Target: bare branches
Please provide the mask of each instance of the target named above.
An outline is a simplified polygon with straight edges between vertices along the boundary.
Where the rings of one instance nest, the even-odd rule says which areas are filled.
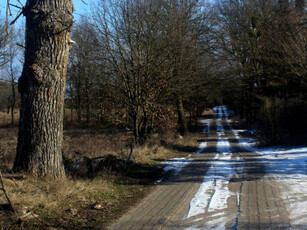
[[[85,0],[80,0],[86,5],[87,5],[89,4],[84,1]]]
[[[20,5],[20,6],[13,4],[10,3],[10,0],[7,0],[6,15],[6,28],[7,36],[9,36],[9,26],[15,24],[16,22],[24,12],[24,8],[25,9],[23,5],[20,1],[21,0],[17,0]],[[17,15],[12,21],[10,24],[9,20],[9,17],[12,17],[13,15],[11,10],[11,6],[16,8],[20,9],[20,11]]]
[[[6,15],[6,19],[5,23],[6,27],[6,34],[5,45],[7,42],[7,40],[9,36],[9,17],[12,16],[11,10],[10,7],[10,0],[7,0]]]
[[[14,4],[9,4],[9,5],[19,9],[23,9],[23,7],[18,6]]]
[[[10,24],[11,25],[15,24],[16,22],[19,18],[19,17],[23,15],[23,11],[22,10]]]

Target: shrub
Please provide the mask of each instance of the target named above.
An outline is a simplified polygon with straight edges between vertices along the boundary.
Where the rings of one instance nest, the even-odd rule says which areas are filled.
[[[306,144],[307,132],[307,105],[302,99],[298,98],[297,98],[287,100],[283,99],[276,99],[266,100],[265,104],[260,111],[258,115],[257,122],[257,126],[260,132],[260,136],[263,143],[272,145],[273,144]]]

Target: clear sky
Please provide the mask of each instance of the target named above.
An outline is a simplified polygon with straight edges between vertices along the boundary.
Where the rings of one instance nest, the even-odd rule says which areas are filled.
[[[90,9],[90,5],[89,2],[95,2],[99,0],[73,0],[73,3],[75,8],[74,17],[75,15],[75,20],[78,20],[80,14],[83,14]],[[6,5],[7,0],[0,0],[0,7],[1,17],[3,18],[5,17]],[[13,15],[10,19],[11,22],[18,14],[20,10],[18,8],[11,6],[12,13]],[[20,6],[20,5],[17,0],[10,0],[10,3],[14,5]],[[20,18],[18,22],[17,21],[17,26],[21,26],[23,23],[23,19]],[[25,4],[26,0],[21,0],[19,1],[23,4]]]
[[[84,14],[88,11],[90,10],[90,6],[89,2],[94,3],[98,1],[99,0],[73,0],[74,5],[75,9],[74,16],[75,20],[78,21],[80,17],[80,14]],[[0,0],[0,20],[2,23],[5,19],[6,9],[7,0]],[[12,16],[10,17],[10,21],[14,20],[19,13],[20,9],[16,7],[11,6]],[[14,24],[15,28],[21,28],[25,26],[25,21],[23,17],[20,17],[16,23]],[[22,7],[18,2],[17,0],[10,0],[10,4],[16,5]],[[6,72],[1,69],[0,70],[0,78],[5,78]],[[15,63],[17,68],[18,66],[19,71],[21,71],[21,64],[17,59]],[[24,5],[26,1],[27,0],[20,0],[20,2]]]

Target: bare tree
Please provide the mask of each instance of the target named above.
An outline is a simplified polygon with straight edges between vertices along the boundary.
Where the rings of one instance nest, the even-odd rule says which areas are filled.
[[[89,124],[92,117],[95,113],[96,108],[98,103],[99,103],[96,96],[99,91],[99,79],[102,74],[103,64],[100,59],[102,58],[100,55],[101,53],[99,49],[97,49],[97,38],[96,32],[93,27],[88,21],[84,19],[76,26],[72,34],[73,39],[77,44],[72,50],[70,56],[69,71],[68,82],[71,89],[70,92],[73,103],[76,110],[77,110],[78,122],[81,122],[82,115],[82,111],[85,110],[86,119],[86,123]]]
[[[1,20],[0,21],[0,67],[3,67],[4,63],[5,65],[5,61],[6,51],[5,53],[7,35],[6,31],[6,27],[5,23]]]
[[[205,1],[190,0],[186,1],[169,0],[171,1],[163,1],[163,6],[165,14],[165,28],[167,48],[166,49],[167,53],[168,73],[170,81],[169,90],[173,93],[174,103],[176,107],[178,122],[178,130],[183,135],[187,134],[188,130],[185,111],[184,110],[184,99],[188,97],[200,80],[201,75],[200,73],[202,68],[205,68],[204,63],[206,63],[199,60],[205,59],[205,54],[209,48],[209,32],[212,26],[212,12],[208,11],[209,5],[205,5]]]
[[[113,98],[117,103],[123,106],[124,114],[117,118],[133,132],[135,143],[142,143],[150,129],[149,125],[155,113],[154,112],[159,99],[167,87],[167,83],[166,76],[162,69],[165,62],[165,55],[162,50],[167,46],[163,42],[165,35],[162,30],[161,12],[158,1],[129,0],[123,1],[102,1],[99,9],[94,12],[94,20],[100,39],[100,48],[108,55],[105,57],[108,64],[110,77],[108,82],[113,91]]]
[[[107,72],[110,77],[108,81],[113,90],[115,104],[121,105],[119,121],[124,124],[133,132],[136,142],[141,142],[153,128],[155,122],[164,115],[159,116],[162,107],[173,106],[177,112],[178,124],[179,131],[184,135],[188,132],[187,128],[186,115],[184,111],[184,102],[189,96],[199,81],[206,66],[206,61],[202,61],[209,46],[207,34],[211,26],[211,15],[206,11],[208,7],[201,1],[191,0],[187,1],[165,0],[154,1],[148,0],[120,0],[116,1],[101,1],[101,5],[93,13],[93,22],[99,35],[99,48],[104,51],[104,57],[107,63]]]
[[[10,30],[10,34],[7,40],[6,54],[5,58],[6,62],[5,67],[5,71],[6,77],[5,75],[6,80],[10,83],[11,87],[11,93],[8,98],[8,114],[10,111],[11,115],[11,124],[14,125],[14,112],[16,104],[17,98],[17,77],[19,73],[19,68],[18,64],[17,57],[19,54],[19,49],[17,46],[18,32],[15,32],[15,30],[13,26]]]

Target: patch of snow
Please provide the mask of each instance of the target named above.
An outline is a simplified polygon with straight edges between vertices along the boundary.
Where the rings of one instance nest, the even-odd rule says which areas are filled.
[[[210,129],[211,119],[206,119],[204,120],[200,120],[199,122],[203,124],[204,127],[203,132],[204,133],[209,133],[210,131]]]
[[[196,226],[191,226],[183,229],[186,230],[199,230],[201,229]]]
[[[228,185],[231,177],[236,174],[231,164],[226,163],[224,162],[228,162],[231,158],[231,151],[230,144],[227,138],[224,139],[220,138],[218,140],[217,147],[217,151],[223,155],[219,155],[219,159],[222,163],[224,168],[222,172],[219,172],[219,170],[215,169],[215,173],[217,176],[220,175],[219,180],[216,180],[215,192],[209,205],[208,211],[211,212],[217,210],[221,210],[227,208],[227,202],[228,198],[233,194],[229,191]],[[218,163],[219,163],[218,160],[215,164],[215,168]]]
[[[227,208],[227,201],[231,194],[228,188],[228,185],[229,181],[217,180],[216,183],[215,188],[215,192],[212,198],[208,208],[208,211],[211,212],[218,210],[222,210]]]
[[[195,153],[197,154],[202,153],[207,146],[207,142],[202,142],[199,146],[197,151]]]
[[[166,165],[164,168],[164,172],[174,171],[175,174],[179,174],[183,167],[184,167],[191,162],[191,159],[181,158],[175,158],[168,160],[164,160],[162,163]]]
[[[205,120],[200,120],[200,121],[204,126],[203,133],[209,133],[210,131],[210,129],[211,119],[207,119]],[[197,154],[202,153],[207,146],[207,142],[206,141],[202,141],[204,142],[201,142],[199,146],[197,151],[195,153]]]
[[[195,195],[192,199],[190,203],[190,208],[186,218],[189,218],[201,214],[205,213],[205,210],[209,203],[211,196],[212,191],[213,191],[215,186],[214,181],[212,178],[208,178],[206,176],[203,182]],[[213,166],[212,165],[208,171],[213,170]]]
[[[225,113],[225,107],[227,110],[227,107],[223,106],[217,106],[213,108],[214,113],[216,117],[221,118],[222,118],[224,114],[226,117],[228,113]]]
[[[224,139],[220,138],[218,140],[217,146],[217,150],[218,152],[223,154],[227,154],[231,153],[230,144],[227,138]],[[229,158],[227,159],[230,159],[230,155]]]
[[[191,153],[187,158],[174,158],[169,160],[165,160],[161,163],[167,166],[164,167],[164,172],[174,171],[176,173],[174,174],[179,174],[181,172],[182,168],[188,165],[192,160],[191,159],[187,159],[191,157]],[[200,121],[202,123],[206,125],[206,126],[203,131],[204,132],[209,132],[210,130],[210,125],[211,119],[209,119]],[[203,141],[199,146],[197,151],[194,153],[198,154],[202,152],[203,152],[207,145],[207,141]],[[156,183],[159,183],[164,179],[162,178],[158,180],[157,179]]]
[[[273,178],[282,184],[282,197],[287,207],[290,217],[292,226],[297,227],[302,226],[301,229],[305,229],[307,222],[307,147],[295,147],[288,149],[280,146],[268,148],[259,148],[255,147],[255,141],[247,138],[241,138],[239,135],[240,130],[232,130],[240,145],[249,151],[259,154],[259,158],[257,160],[263,164],[266,169],[267,174],[266,178]]]
[[[222,127],[221,119],[217,119],[216,121],[217,133],[217,134],[220,138],[220,136],[224,136],[225,135],[224,130],[225,132],[223,125]]]
[[[192,199],[190,203],[190,208],[186,217],[186,218],[190,218],[208,212],[214,212],[217,210],[222,210],[227,208],[227,201],[231,195],[235,195],[229,191],[228,186],[231,177],[236,174],[233,168],[232,163],[224,163],[231,159],[231,151],[230,144],[228,139],[219,137],[217,145],[217,150],[218,154],[216,154],[215,158],[211,161],[211,165],[205,176],[203,181],[199,189]],[[214,221],[223,220],[217,224],[213,222],[208,223],[208,227],[220,228],[224,229],[224,226],[226,219],[223,217],[217,219]],[[224,132],[224,129],[221,123],[221,119],[217,119],[217,134]],[[222,164],[223,170],[219,170],[217,167]]]
[[[218,218],[208,222],[207,223],[206,225],[210,228],[208,229],[223,230],[225,229],[225,224],[227,220],[227,218],[225,217],[220,217],[222,218]]]
[[[155,184],[160,183],[162,182],[164,178],[161,178],[157,180],[156,179]]]

